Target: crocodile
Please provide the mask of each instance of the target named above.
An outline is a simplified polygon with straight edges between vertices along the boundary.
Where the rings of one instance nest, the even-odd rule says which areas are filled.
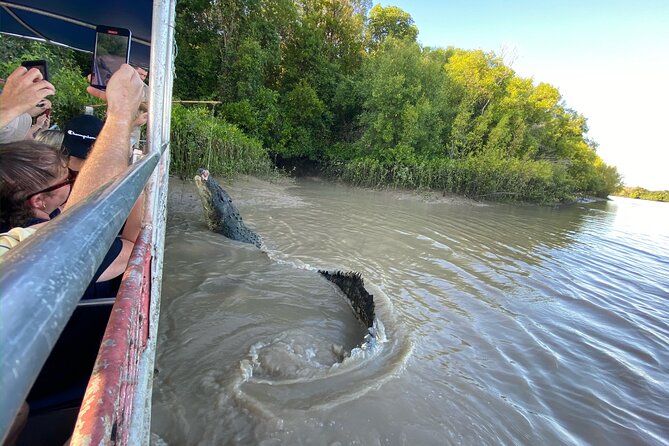
[[[203,207],[205,220],[209,229],[233,240],[254,245],[262,250],[262,237],[246,226],[238,210],[229,194],[216,182],[206,169],[200,168],[194,179]],[[368,328],[372,337],[374,336],[375,307],[373,297],[365,288],[362,276],[356,272],[351,272],[318,270],[320,275],[337,286],[348,299],[358,321]]]

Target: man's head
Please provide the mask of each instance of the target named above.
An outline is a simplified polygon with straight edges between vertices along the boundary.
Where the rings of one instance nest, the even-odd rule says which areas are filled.
[[[86,159],[104,123],[97,117],[90,115],[80,115],[71,119],[64,127],[64,135],[63,146],[71,157],[75,157],[81,160]]]

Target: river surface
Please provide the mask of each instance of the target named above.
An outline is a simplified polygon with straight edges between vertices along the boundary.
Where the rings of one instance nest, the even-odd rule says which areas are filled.
[[[623,199],[557,208],[483,203],[431,194],[365,190],[309,179],[281,185],[248,178],[223,185],[235,201],[246,223],[264,238],[265,252],[207,231],[193,186],[172,181],[152,417],[152,444],[166,445],[669,445],[669,204]],[[357,322],[343,294],[314,271],[318,269],[359,271],[375,300],[379,332],[378,341],[361,345],[366,331]]]

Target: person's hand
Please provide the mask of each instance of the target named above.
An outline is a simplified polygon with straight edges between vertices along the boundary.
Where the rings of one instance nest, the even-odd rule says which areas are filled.
[[[89,85],[87,88],[87,92],[91,95],[107,103],[107,96],[106,91],[100,90]],[[140,67],[136,67],[134,68],[142,81],[144,81],[149,73]],[[141,102],[146,102],[148,98],[148,85],[144,84],[144,96]],[[90,83],[91,79],[90,73],[87,77],[88,82]]]
[[[55,94],[55,87],[49,82],[43,79],[41,72],[35,68],[28,70],[25,67],[21,66],[14,70],[10,76],[6,79],[2,94],[0,94],[0,127],[4,126],[18,115],[26,113],[38,104],[47,96]]]
[[[28,112],[32,117],[36,117],[43,114],[46,110],[48,110],[52,108],[52,102],[47,99],[43,99],[43,100],[39,102],[36,106],[32,107]]]
[[[135,119],[133,123],[133,127],[139,127],[146,124],[148,120],[148,112],[140,112]]]
[[[34,125],[38,126],[39,130],[43,130],[49,127],[50,121],[49,117],[45,114],[42,114],[36,118],[36,121]]]
[[[145,85],[142,81],[137,71],[127,64],[123,64],[120,69],[113,74],[109,81],[105,93],[90,86],[86,89],[91,95],[107,101],[108,107],[108,116],[112,116],[117,119],[127,120],[130,125],[133,122],[140,103]]]
[[[25,139],[30,140],[34,139],[37,134],[49,128],[50,123],[50,119],[45,113],[36,118],[36,122],[31,127]]]
[[[135,68],[139,75],[142,81],[145,81],[148,76],[148,72],[142,68],[140,67],[135,67]]]
[[[100,90],[89,85],[86,90],[90,95],[99,99],[105,102],[107,101],[106,95],[106,91]],[[90,84],[91,79],[91,75],[88,75],[87,79]]]

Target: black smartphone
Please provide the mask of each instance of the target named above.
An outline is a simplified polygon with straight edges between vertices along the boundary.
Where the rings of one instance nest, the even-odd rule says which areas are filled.
[[[42,73],[43,79],[48,81],[49,79],[48,69],[48,65],[46,60],[34,60],[30,61],[25,61],[20,64],[28,69],[28,70],[32,68],[36,68]]]
[[[129,59],[131,42],[131,32],[129,29],[99,25],[96,28],[96,37],[91,80],[91,85],[96,88],[104,90],[110,78],[124,63],[128,63]]]

